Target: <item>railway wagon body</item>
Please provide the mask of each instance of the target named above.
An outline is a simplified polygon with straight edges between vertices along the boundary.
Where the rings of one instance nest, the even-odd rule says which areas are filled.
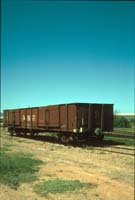
[[[84,103],[73,103],[69,104],[54,105],[39,107],[25,108],[8,110],[4,110],[4,127],[8,127],[8,131],[12,134],[14,133],[18,134],[22,133],[26,134],[29,133],[32,135],[36,133],[43,132],[57,132],[59,137],[63,141],[92,137],[96,137],[102,140],[104,131],[108,131],[108,132],[113,130],[113,104],[106,104]]]

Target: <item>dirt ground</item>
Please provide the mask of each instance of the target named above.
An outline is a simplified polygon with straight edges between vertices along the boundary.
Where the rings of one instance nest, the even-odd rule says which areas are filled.
[[[134,200],[134,157],[130,155],[122,154],[109,151],[112,147],[109,146],[102,149],[97,147],[93,147],[85,148],[81,147],[65,146],[61,144],[49,142],[45,140],[36,140],[27,138],[19,137],[9,137],[5,129],[1,136],[1,146],[7,144],[12,144],[12,150],[21,152],[30,153],[34,154],[34,157],[39,159],[45,161],[45,164],[41,165],[37,177],[37,182],[21,184],[17,190],[12,189],[8,186],[0,184],[0,199],[5,200],[41,200],[45,199],[56,200]],[[77,191],[69,192],[58,194],[49,194],[47,198],[38,196],[33,190],[34,185],[39,182],[56,178],[71,180],[79,180],[82,182],[88,182],[94,184],[95,186],[91,188],[84,188]],[[119,146],[124,153],[126,150],[126,146]],[[130,149],[127,147],[127,153]]]

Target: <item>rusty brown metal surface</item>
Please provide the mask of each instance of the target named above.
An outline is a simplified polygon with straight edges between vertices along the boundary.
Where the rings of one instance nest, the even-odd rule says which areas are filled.
[[[67,104],[55,105],[39,107],[30,108],[26,108],[10,110],[5,110],[4,113],[4,125],[5,127],[12,126],[20,128],[35,129],[41,129],[46,131],[48,130],[52,131],[73,132],[77,132],[81,129],[89,130],[91,129],[100,128],[104,131],[112,131],[113,129],[113,105],[111,104],[98,104],[78,103],[74,103],[72,104]]]

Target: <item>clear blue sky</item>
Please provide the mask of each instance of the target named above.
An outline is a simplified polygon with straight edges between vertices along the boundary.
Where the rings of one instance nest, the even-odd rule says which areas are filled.
[[[16,108],[38,106],[63,103],[77,102],[114,103],[114,110],[118,110],[121,112],[134,112],[134,67],[135,33],[135,2],[115,2],[97,1],[93,2],[87,1],[52,1],[8,0],[2,0],[2,52],[1,61],[2,69],[2,109]]]

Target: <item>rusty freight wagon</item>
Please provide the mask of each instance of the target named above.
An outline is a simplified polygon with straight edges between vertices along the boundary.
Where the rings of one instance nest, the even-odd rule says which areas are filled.
[[[113,104],[106,104],[84,103],[72,103],[70,104],[51,105],[49,106],[39,107],[25,108],[8,110],[4,110],[4,127],[8,127],[8,131],[9,131],[11,135],[16,134],[16,135],[23,134],[28,134],[32,135],[44,132],[54,132],[58,134],[59,139],[63,142],[67,142],[76,140],[81,139],[87,139],[93,137],[97,138],[102,140],[104,135],[103,132],[107,131],[108,132],[113,130]]]

